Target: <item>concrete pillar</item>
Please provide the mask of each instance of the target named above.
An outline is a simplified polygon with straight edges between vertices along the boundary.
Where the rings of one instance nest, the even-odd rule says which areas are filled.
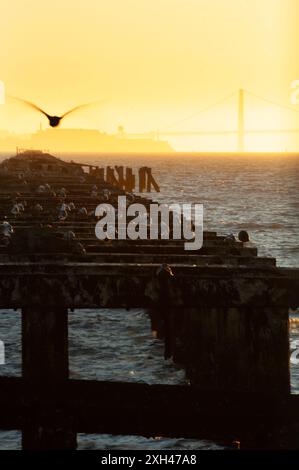
[[[122,166],[115,166],[115,169],[118,176],[118,183],[117,185],[119,189],[124,189],[125,185],[124,172],[124,167]]]
[[[289,347],[288,314],[288,307],[260,307],[250,306],[234,308],[214,308],[202,307],[198,309],[185,309],[182,313],[184,319],[176,329],[175,333],[178,339],[178,343],[184,345],[179,354],[186,362],[186,367],[191,383],[199,385],[202,389],[229,390],[290,394]]]
[[[135,176],[131,168],[126,168],[125,177],[125,190],[129,192],[133,192],[135,188]]]
[[[139,193],[143,193],[146,189],[146,173],[147,169],[146,167],[142,167],[138,169],[139,179]]]
[[[64,383],[68,378],[68,312],[67,308],[49,307],[43,304],[23,308],[22,313],[22,365],[23,377],[28,387],[32,392],[32,396],[43,400],[45,393],[51,399],[63,392]],[[47,411],[47,404],[43,410],[33,408],[32,419],[24,429],[22,435],[22,441],[23,449],[67,449],[76,448],[76,434],[67,427],[68,416],[60,416],[60,409],[54,409],[54,415],[58,418],[51,427],[43,424],[43,416]]]
[[[150,168],[146,168],[147,172],[147,192],[151,192],[151,188],[153,187],[156,192],[160,192],[160,188],[156,181],[155,180],[152,174],[152,169]]]

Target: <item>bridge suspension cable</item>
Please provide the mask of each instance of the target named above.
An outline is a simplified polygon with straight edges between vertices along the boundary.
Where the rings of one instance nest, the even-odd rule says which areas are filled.
[[[175,122],[170,125],[166,126],[165,129],[169,129],[177,126],[178,125],[190,120],[195,117],[201,114],[203,114],[214,108],[218,107],[220,105],[224,102],[232,98],[233,96],[237,94],[237,92],[235,91],[214,103],[192,114],[187,117]]]
[[[222,135],[237,134],[238,138],[238,149],[240,152],[244,151],[244,142],[246,134],[276,134],[299,133],[299,129],[263,129],[249,130],[245,129],[245,97],[248,95],[272,105],[292,112],[299,113],[299,110],[293,108],[289,106],[281,104],[252,92],[244,89],[241,89],[228,95],[214,103],[192,114],[165,127],[163,131],[159,131],[159,135],[170,135],[174,136],[176,135],[180,136],[187,135]],[[179,125],[213,109],[235,96],[236,94],[238,97],[237,122],[237,128],[230,130],[213,130],[181,131],[169,130]]]
[[[244,90],[246,94],[253,96],[258,99],[273,105],[277,107],[291,111],[297,113],[299,113],[299,110],[295,109],[290,106],[284,105],[273,101],[267,98],[262,97],[250,91],[246,90]]]

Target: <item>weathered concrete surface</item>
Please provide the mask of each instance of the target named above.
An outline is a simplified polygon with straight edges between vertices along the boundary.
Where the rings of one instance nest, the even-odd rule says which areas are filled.
[[[37,383],[41,381],[51,383],[68,379],[69,369],[68,346],[68,312],[67,308],[51,307],[44,303],[42,298],[39,306],[33,306],[22,308],[22,377],[26,380]]]
[[[242,306],[235,308],[218,307],[214,308],[200,307],[196,309],[169,310],[168,315],[174,317],[170,323],[172,327],[169,332],[165,328],[165,335],[170,334],[171,354],[175,361],[183,365],[192,384],[196,384],[202,389],[261,392],[274,393],[290,393],[289,352],[289,330],[288,307],[266,307]]]
[[[137,253],[131,249],[131,252],[123,253],[86,253],[84,257],[70,252],[58,253],[51,253],[47,252],[43,253],[18,254],[17,256],[10,254],[0,254],[0,262],[5,263],[17,262],[26,263],[30,262],[41,263],[52,261],[62,261],[65,263],[73,262],[74,263],[84,262],[97,263],[121,263],[125,264],[129,263],[144,264],[160,263],[175,264],[201,266],[205,266],[210,265],[215,266],[228,266],[232,267],[236,266],[267,267],[273,267],[277,264],[275,258],[270,258],[247,256],[235,256],[231,255],[223,256],[212,255],[180,254],[174,254],[170,256],[166,254],[154,253]]]
[[[235,307],[239,306],[266,307],[276,306],[287,307],[299,305],[299,270],[267,268],[190,266],[172,266],[175,276],[162,287],[157,275],[159,265],[137,264],[60,263],[56,261],[42,264],[36,263],[10,263],[0,264],[0,308],[17,307],[40,304],[41,298],[47,306],[63,306],[71,308],[117,307],[148,307],[159,306],[162,301],[172,307]]]
[[[68,344],[68,309],[59,307],[51,308],[41,300],[41,305],[22,308],[22,376],[25,383],[29,384],[32,395],[38,395],[40,385],[59,390],[68,378],[69,373]],[[40,415],[35,417],[34,406],[31,411],[31,418],[22,429],[22,446],[23,450],[52,449],[59,448],[76,449],[76,433],[72,431],[71,426],[64,424],[48,426],[40,421]]]
[[[297,440],[299,417],[298,399],[289,395],[288,307],[299,306],[299,270],[277,269],[273,258],[257,258],[257,248],[248,248],[239,242],[230,244],[215,232],[204,232],[204,247],[198,252],[184,252],[184,241],[138,240],[100,242],[95,237],[95,219],[91,213],[104,196],[90,197],[92,185],[97,181],[91,177],[84,184],[57,176],[47,181],[55,188],[65,187],[69,191],[65,200],[75,202],[76,207],[83,205],[91,212],[88,219],[72,213],[64,222],[57,220],[57,205],[61,198],[39,196],[34,192],[41,181],[38,177],[22,188],[16,180],[14,186],[6,189],[11,192],[9,197],[0,194],[0,214],[10,216],[17,235],[30,231],[28,241],[0,247],[0,308],[22,308],[23,342],[23,379],[0,379],[0,427],[23,430],[23,448],[75,448],[76,432],[103,432],[183,437],[221,438],[241,440],[241,446],[287,448],[299,446]],[[193,387],[160,386],[156,385],[68,381],[67,308],[97,308],[101,307],[145,307],[155,313],[156,328],[165,341],[165,355],[184,365]],[[87,254],[80,256],[58,237],[66,230],[74,230],[78,241],[86,247]],[[23,193],[17,198],[28,202],[27,210],[15,219],[10,213],[14,191]],[[37,221],[54,226],[52,237],[45,237],[37,227]],[[30,206],[40,201],[45,211],[37,217],[30,212]],[[109,202],[115,205],[120,192],[106,185],[111,191]],[[174,277],[160,269],[162,263],[170,264]],[[148,205],[153,201],[135,196],[135,201]]]
[[[32,387],[21,379],[15,378],[0,378],[0,429],[23,429],[32,424],[39,428],[58,429],[68,428],[76,432],[92,433],[133,434],[149,437],[159,436],[200,438],[216,440],[223,440],[227,443],[237,440],[241,441],[241,447],[248,447],[257,449],[274,448],[289,449],[298,447],[299,397],[281,394],[218,392],[214,390],[201,390],[195,386],[151,385],[140,383],[122,383],[69,380],[57,387],[51,387],[40,384],[38,393],[32,393]],[[66,447],[65,441],[61,443],[57,437],[56,446]],[[51,441],[42,443],[48,448]]]

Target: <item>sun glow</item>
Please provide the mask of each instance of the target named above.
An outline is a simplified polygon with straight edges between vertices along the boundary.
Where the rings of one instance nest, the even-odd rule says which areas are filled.
[[[0,105],[3,104],[1,105],[5,104],[5,87],[3,81],[0,80]]]
[[[138,0],[78,0],[74,2],[70,0],[15,0],[2,6],[6,13],[0,16],[0,54],[1,78],[6,84],[6,104],[0,108],[0,129],[21,133],[29,133],[48,126],[47,118],[30,109],[12,102],[7,95],[17,96],[33,102],[50,114],[60,116],[64,111],[82,103],[107,99],[107,104],[98,108],[90,109],[68,116],[62,124],[64,128],[88,128],[114,134],[120,124],[130,134],[161,131],[161,139],[173,122],[180,121],[241,88],[250,90],[260,96],[291,108],[298,109],[290,100],[290,84],[299,76],[299,45],[299,0]],[[273,107],[269,102],[263,106],[253,99],[245,102],[245,127],[299,129],[299,113]],[[238,103],[234,101],[223,120],[223,108],[215,108],[204,117],[198,116],[173,129],[179,131],[236,129]],[[178,149],[236,150],[236,137],[216,135],[206,136],[165,136]],[[245,135],[246,149],[266,150],[299,149],[299,134],[273,134]],[[0,85],[0,103],[5,99]],[[295,88],[293,97],[297,97]]]

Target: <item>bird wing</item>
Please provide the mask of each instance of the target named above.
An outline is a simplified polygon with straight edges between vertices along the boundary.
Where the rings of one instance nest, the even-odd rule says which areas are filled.
[[[80,105],[73,108],[62,115],[61,118],[63,118],[68,115],[74,112],[83,108],[99,104],[101,104],[107,101],[108,100],[99,100],[101,101],[92,102],[88,102],[90,103]]]
[[[10,96],[8,97],[14,100],[18,101],[29,106],[34,109],[40,112],[49,118],[50,116],[43,110],[36,105],[35,104],[23,99],[12,96]]]

